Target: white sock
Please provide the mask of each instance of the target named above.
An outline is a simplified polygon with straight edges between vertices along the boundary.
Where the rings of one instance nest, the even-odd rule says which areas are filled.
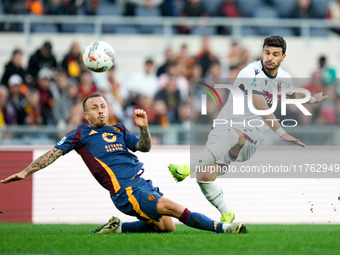
[[[122,233],[122,226],[123,222],[121,222],[116,232],[114,233]]]
[[[201,181],[197,181],[198,184],[202,192],[208,201],[220,211],[221,215],[227,214],[231,211],[230,210],[224,198],[223,191],[215,181],[207,182]]]
[[[225,132],[219,141],[213,144],[210,144],[206,145],[202,153],[200,154],[199,159],[199,165],[202,166],[207,166],[215,162],[220,159],[225,155],[227,154],[230,149],[238,143],[239,137],[238,133],[234,130],[234,129],[231,128],[227,129],[223,129],[223,132]]]
[[[223,232],[226,233],[227,233],[228,229],[231,225],[232,224],[223,223],[222,228]]]

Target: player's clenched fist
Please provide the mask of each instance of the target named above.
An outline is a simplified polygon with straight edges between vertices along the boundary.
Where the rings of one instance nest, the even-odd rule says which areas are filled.
[[[142,109],[135,109],[134,113],[134,117],[135,123],[138,127],[147,127],[148,125],[148,121],[146,112]]]

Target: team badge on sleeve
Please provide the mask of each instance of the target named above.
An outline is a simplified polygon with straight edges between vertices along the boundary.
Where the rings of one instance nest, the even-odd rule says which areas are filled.
[[[63,144],[67,137],[65,136],[56,144],[60,146]]]

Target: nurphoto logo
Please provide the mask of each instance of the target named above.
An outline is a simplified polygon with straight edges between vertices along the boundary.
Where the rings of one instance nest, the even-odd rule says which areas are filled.
[[[249,87],[246,92],[239,87],[228,84],[217,84],[213,87],[204,83],[198,82],[198,83],[207,87],[214,93],[219,100],[222,107],[222,103],[219,95],[216,89],[225,89],[229,90],[230,94],[233,98],[232,111],[234,117],[236,115],[241,116],[245,114],[245,100],[247,100],[247,105],[250,112],[255,115],[259,116],[268,115],[276,111],[278,103],[278,91],[274,90],[271,96],[272,100],[270,109],[264,110],[258,110],[254,107],[252,98],[253,96],[253,89]],[[304,115],[309,116],[313,115],[303,106],[303,103],[307,103],[311,98],[311,94],[308,89],[300,88],[282,88],[278,86],[281,92],[281,115],[286,116],[287,112],[287,104],[295,105]],[[244,127],[246,124],[246,120],[237,122],[227,119],[214,119],[213,124],[214,128],[218,124],[230,124],[231,126],[234,124],[243,124]],[[201,94],[201,115],[207,115],[207,94]],[[247,121],[248,126],[253,127],[260,127],[265,124],[263,120],[259,119],[251,119]],[[285,127],[294,127],[298,124],[296,120],[292,119],[283,119],[280,124]],[[296,92],[305,94],[305,98],[295,99],[287,98],[287,94],[298,93]],[[217,106],[217,104],[213,94],[204,88],[199,88],[207,93],[212,99]],[[280,121],[277,119],[266,119],[264,120],[273,124],[275,120]],[[285,125],[286,122],[294,122],[294,125]]]

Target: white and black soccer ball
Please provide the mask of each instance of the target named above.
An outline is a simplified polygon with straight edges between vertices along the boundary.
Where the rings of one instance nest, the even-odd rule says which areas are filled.
[[[114,65],[115,59],[115,53],[111,45],[103,41],[95,41],[86,47],[86,48],[83,55],[83,61],[86,67],[90,70],[94,72],[104,72],[108,70]]]

